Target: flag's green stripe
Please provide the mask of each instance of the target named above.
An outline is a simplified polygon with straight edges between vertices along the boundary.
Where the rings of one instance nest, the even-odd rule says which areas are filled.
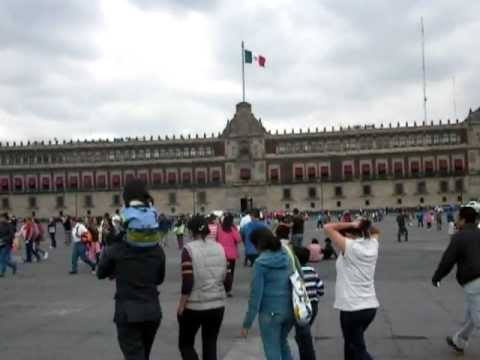
[[[245,56],[244,54],[245,62],[246,63],[252,63],[253,61],[253,59],[252,52],[248,50],[245,50]]]

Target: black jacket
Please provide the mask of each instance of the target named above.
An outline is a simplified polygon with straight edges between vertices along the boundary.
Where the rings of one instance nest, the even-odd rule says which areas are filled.
[[[152,248],[138,248],[132,247],[122,241],[111,246],[105,248],[101,256],[97,271],[97,276],[99,279],[110,278],[116,278],[115,310],[114,321],[117,323],[127,323],[160,320],[162,314],[159,302],[157,286],[163,283],[165,275],[165,255],[163,249],[159,246]]]
[[[11,223],[5,222],[0,222],[0,246],[4,246],[6,245],[10,246],[12,245],[15,234],[15,232]]]
[[[463,230],[453,235],[450,243],[444,254],[438,267],[432,279],[434,283],[440,282],[452,269],[455,264],[457,265],[457,280],[462,286],[480,277],[480,231],[475,224],[466,224]]]

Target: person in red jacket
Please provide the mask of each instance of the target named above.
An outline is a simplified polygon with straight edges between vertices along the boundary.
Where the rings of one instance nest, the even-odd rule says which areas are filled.
[[[23,232],[25,240],[26,257],[25,262],[30,264],[32,261],[32,255],[36,256],[37,262],[41,262],[41,258],[37,251],[34,247],[34,242],[38,235],[38,228],[34,224],[31,218],[27,218],[21,230]]]

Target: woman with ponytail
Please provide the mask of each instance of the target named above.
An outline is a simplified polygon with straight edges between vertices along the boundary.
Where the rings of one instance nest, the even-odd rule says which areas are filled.
[[[324,228],[327,235],[340,251],[336,265],[337,272],[334,307],[340,311],[340,320],[344,341],[344,360],[368,360],[372,359],[367,350],[364,335],[365,331],[374,319],[379,303],[376,296],[374,281],[375,270],[378,256],[378,240],[379,230],[372,226],[369,220],[363,219],[356,222],[326,224]]]

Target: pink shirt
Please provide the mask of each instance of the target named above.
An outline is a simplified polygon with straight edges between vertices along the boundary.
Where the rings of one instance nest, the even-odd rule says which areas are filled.
[[[225,232],[222,228],[222,226],[218,226],[217,235],[217,240],[224,248],[227,260],[236,260],[239,256],[237,246],[241,240],[240,235],[236,227],[234,225],[230,232]]]
[[[321,244],[310,244],[306,247],[309,249],[310,253],[309,263],[310,262],[317,262],[321,261],[323,257],[322,253],[322,249],[320,245]]]

